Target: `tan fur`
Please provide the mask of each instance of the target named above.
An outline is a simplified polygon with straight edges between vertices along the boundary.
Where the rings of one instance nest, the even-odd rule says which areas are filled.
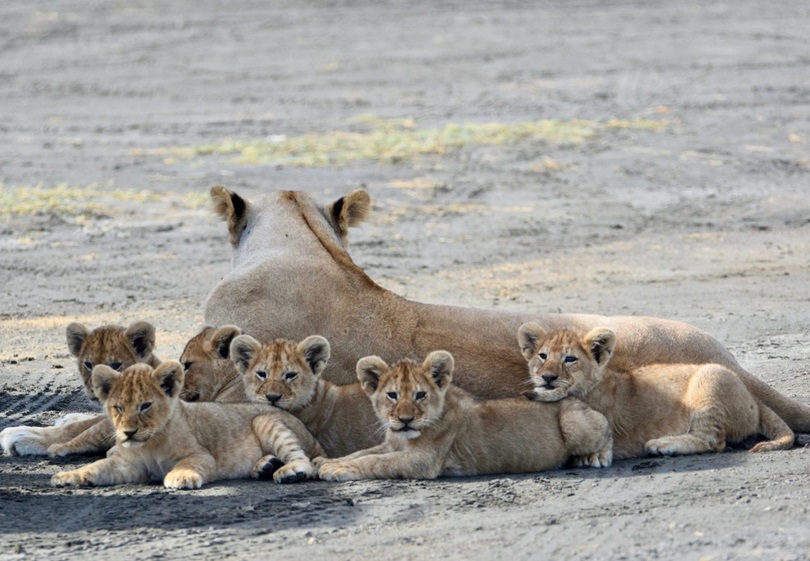
[[[153,354],[155,346],[155,328],[151,323],[144,321],[135,321],[127,327],[112,325],[101,326],[91,331],[81,323],[70,323],[66,328],[66,339],[69,352],[77,359],[77,365],[86,392],[92,401],[97,401],[92,389],[91,372],[95,366],[102,364],[121,371],[137,363],[144,363],[156,367],[161,361]],[[112,424],[102,414],[92,418],[53,427],[10,427],[0,432],[0,440],[5,454],[35,455],[46,454],[53,457],[77,454],[104,452],[114,444]]]
[[[241,373],[237,370],[230,356],[231,341],[242,333],[237,326],[223,326],[218,328],[207,326],[187,342],[180,359],[185,371],[185,379],[181,399],[188,401],[244,402],[244,390]]]
[[[670,364],[645,366],[628,371],[617,371],[611,368],[616,339],[614,333],[606,328],[596,328],[586,334],[565,330],[547,333],[538,324],[528,323],[520,327],[518,340],[529,366],[530,376],[535,388],[527,397],[549,403],[570,396],[576,396],[607,417],[613,430],[615,458],[623,458],[654,454],[676,455],[724,451],[727,442],[737,442],[760,433],[770,440],[754,445],[752,452],[791,448],[795,436],[785,422],[746,388],[738,376],[723,366],[715,364]]]
[[[51,477],[54,486],[109,485],[146,482],[161,478],[166,488],[193,489],[215,480],[248,477],[258,478],[280,462],[285,465],[273,471],[273,478],[278,482],[298,481],[310,476],[314,470],[307,456],[317,457],[323,453],[299,420],[286,413],[257,404],[188,403],[179,399],[184,377],[182,364],[169,360],[154,369],[147,365],[135,365],[120,373],[102,365],[95,368],[92,377],[95,393],[103,403],[115,427],[116,447],[109,457],[75,470],[59,473]]]
[[[373,478],[435,478],[439,476],[463,476],[483,474],[535,472],[559,467],[572,456],[579,465],[608,466],[611,462],[611,434],[606,418],[574,398],[544,405],[517,398],[487,401],[478,401],[465,391],[451,384],[454,363],[452,355],[444,351],[434,351],[421,364],[405,359],[390,367],[377,356],[362,358],[357,365],[358,377],[386,431],[384,444],[334,460],[324,460],[319,467],[319,477],[334,481]]]
[[[232,341],[231,356],[244,376],[244,386],[247,400],[268,403],[290,412],[301,420],[321,445],[328,457],[338,457],[379,444],[383,439],[375,413],[369,400],[359,384],[338,386],[322,379],[320,375],[327,364],[331,350],[327,340],[319,336],[311,336],[299,343],[283,339],[264,344],[243,334]]]
[[[697,328],[678,322],[642,317],[612,317],[572,314],[515,313],[423,304],[404,299],[380,287],[353,262],[346,250],[344,223],[334,217],[335,204],[320,205],[305,193],[289,191],[270,193],[257,201],[248,201],[221,186],[212,190],[211,197],[227,224],[233,247],[233,268],[213,289],[206,304],[205,319],[211,325],[234,324],[262,342],[282,337],[298,340],[318,332],[333,344],[333,354],[323,378],[341,384],[353,383],[353,368],[358,358],[376,353],[389,362],[404,356],[425,356],[431,349],[444,348],[459,359],[457,384],[477,396],[490,398],[520,395],[531,387],[526,376],[526,364],[514,343],[515,333],[524,322],[535,321],[548,331],[567,329],[585,332],[602,325],[616,332],[619,342],[612,360],[614,369],[630,371],[645,365],[671,363],[717,363],[735,372],[752,394],[776,412],[794,430],[810,432],[810,408],[787,398],[745,371],[719,342]],[[358,218],[345,222],[349,226],[360,222],[365,212],[350,213]],[[359,204],[360,196],[349,197],[349,205]]]

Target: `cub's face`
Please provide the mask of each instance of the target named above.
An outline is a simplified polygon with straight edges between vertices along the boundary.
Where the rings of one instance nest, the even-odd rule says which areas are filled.
[[[247,400],[267,403],[288,411],[298,411],[308,406],[314,394],[318,378],[326,366],[330,355],[329,343],[325,338],[318,336],[311,336],[299,343],[283,339],[277,339],[271,343],[261,344],[250,336],[242,335],[233,340],[230,350],[233,362],[242,374]]]
[[[93,368],[98,365],[106,365],[119,372],[137,363],[147,363],[155,360],[152,354],[155,343],[155,327],[148,322],[140,321],[132,324],[127,328],[112,325],[99,327],[91,331],[79,323],[70,323],[66,329],[66,338],[69,351],[77,359],[78,369],[83,381],[87,395],[92,400],[98,400],[93,391],[91,376]]]
[[[605,328],[596,328],[585,336],[566,330],[547,333],[538,325],[529,323],[520,328],[518,337],[522,352],[528,363],[530,377],[535,386],[534,392],[542,399],[543,393],[557,394],[561,398],[567,395],[584,397],[590,389],[602,379],[606,365],[613,351],[615,338],[613,332]]]
[[[184,369],[185,379],[180,398],[186,401],[215,401],[231,388],[235,382],[241,382],[241,376],[230,357],[230,345],[233,339],[242,333],[239,328],[232,326],[225,326],[217,328],[207,326],[199,333],[189,340],[185,347],[180,359]]]
[[[126,448],[139,447],[163,429],[174,411],[183,382],[183,369],[178,361],[166,361],[155,369],[145,364],[136,364],[120,373],[105,365],[100,365],[94,368],[92,376],[95,393],[102,402],[116,430],[116,442]]]
[[[453,357],[445,351],[435,351],[429,355],[422,365],[409,359],[401,360],[390,367],[379,357],[373,356],[362,358],[357,365],[357,374],[363,388],[371,400],[377,416],[387,430],[390,437],[406,439],[418,438],[425,429],[439,422],[444,414],[446,393],[451,381],[454,364]]]

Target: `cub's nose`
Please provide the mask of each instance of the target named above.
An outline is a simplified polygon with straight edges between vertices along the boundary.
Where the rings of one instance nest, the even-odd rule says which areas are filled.
[[[398,419],[402,424],[407,426],[409,423],[413,421],[414,417],[412,416],[408,417],[398,417]]]
[[[276,393],[268,393],[267,395],[266,393],[266,398],[270,403],[274,405],[281,397],[281,395]]]
[[[558,378],[559,377],[555,374],[550,373],[548,374],[543,374],[542,377],[545,382],[548,383],[552,382]]]
[[[125,436],[129,439],[130,439],[137,433],[137,429],[133,430],[131,430],[123,431]]]

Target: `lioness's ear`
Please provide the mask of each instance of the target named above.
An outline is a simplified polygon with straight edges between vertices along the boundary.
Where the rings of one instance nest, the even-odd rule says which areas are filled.
[[[530,322],[524,324],[519,328],[518,335],[518,342],[522,353],[525,359],[528,361],[533,357],[538,341],[545,336],[545,330],[537,323]]]
[[[83,344],[90,331],[83,325],[74,321],[66,327],[66,338],[69,351],[73,356],[78,357],[80,353]]]
[[[327,211],[336,225],[336,230],[342,241],[346,246],[347,240],[348,229],[359,224],[366,218],[370,210],[370,198],[367,192],[362,189],[358,189],[332,203],[327,209]]]
[[[363,389],[369,396],[375,392],[378,386],[381,376],[388,372],[389,368],[387,364],[379,356],[367,356],[359,360],[356,366],[357,375]]]
[[[315,335],[306,338],[298,345],[297,349],[305,358],[311,370],[315,376],[319,376],[326,366],[330,356],[330,346],[327,340],[320,336]]]
[[[454,368],[454,358],[449,352],[440,350],[430,353],[425,360],[423,364],[423,369],[430,373],[438,388],[446,387],[451,381]]]
[[[177,361],[165,361],[152,371],[152,377],[156,380],[163,391],[171,398],[179,394],[184,381],[184,370],[182,365]]]
[[[241,334],[241,330],[237,327],[232,325],[227,325],[218,328],[213,332],[209,340],[210,348],[215,351],[218,356],[223,359],[230,359],[231,345],[233,340]]]
[[[220,185],[211,188],[210,194],[213,204],[213,210],[217,214],[227,223],[230,236],[230,241],[233,246],[237,245],[240,237],[245,228],[247,219],[247,210],[249,206],[248,202],[237,194]]]
[[[154,348],[156,337],[155,332],[155,328],[151,323],[144,321],[139,321],[131,324],[127,329],[125,333],[130,342],[131,346],[138,356],[142,358],[148,357],[152,352]]]
[[[240,373],[244,374],[247,370],[251,359],[261,350],[261,344],[255,339],[247,335],[239,335],[231,342],[230,351],[231,360],[233,361]]]
[[[105,402],[115,381],[119,379],[122,374],[103,364],[99,364],[92,369],[91,377],[94,395],[98,398],[101,403]]]
[[[597,327],[588,333],[583,340],[583,344],[590,352],[596,362],[600,364],[605,364],[610,358],[613,352],[615,345],[615,336],[614,332],[607,328],[601,327]]]

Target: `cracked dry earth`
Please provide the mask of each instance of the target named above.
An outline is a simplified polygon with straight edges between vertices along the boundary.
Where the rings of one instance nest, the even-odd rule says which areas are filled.
[[[158,356],[174,359],[201,324],[204,296],[229,267],[228,233],[207,207],[205,192],[219,182],[250,198],[270,189],[299,188],[327,201],[363,185],[375,201],[371,220],[351,234],[353,259],[381,284],[411,299],[496,309],[651,315],[683,320],[705,329],[727,344],[743,365],[785,394],[810,404],[810,92],[809,9],[806,2],[568,2],[328,3],[106,2],[4,2],[0,4],[0,425],[48,424],[65,412],[90,410],[64,342],[64,326],[75,319],[91,326],[145,319],[158,326]],[[251,559],[282,555],[288,559],[539,559],[808,559],[809,450],[799,448],[756,456],[737,449],[718,455],[627,460],[605,470],[562,470],[521,476],[280,486],[249,481],[219,482],[194,492],[169,492],[158,485],[70,490],[50,488],[50,475],[90,460],[0,457],[0,559]],[[310,146],[304,156],[266,156],[267,144]],[[426,151],[407,145],[438,130],[451,135]],[[374,152],[377,133],[401,136],[397,149]],[[502,141],[474,137],[477,125],[501,126]],[[340,152],[337,139],[360,138],[358,149]],[[355,159],[361,147],[372,155]]]

